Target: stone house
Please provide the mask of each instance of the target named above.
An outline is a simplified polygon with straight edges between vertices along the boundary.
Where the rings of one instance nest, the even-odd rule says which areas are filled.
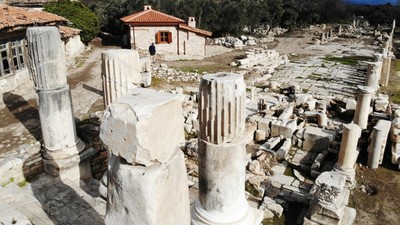
[[[154,10],[148,5],[144,6],[144,11],[138,12],[121,18],[124,24],[129,27],[129,35],[130,45],[132,49],[140,49],[147,50],[149,46],[153,43],[156,45],[157,53],[160,53],[164,55],[187,55],[191,56],[206,55],[206,38],[212,36],[211,32],[197,28],[196,27],[196,21],[194,17],[189,17],[188,22],[176,17]]]
[[[83,52],[85,48],[84,44],[81,42],[79,34],[80,30],[62,26],[68,22],[65,18],[50,13],[34,10],[30,10],[22,8],[9,6],[4,4],[0,4],[0,95],[15,88],[21,84],[29,80],[26,35],[26,28],[33,26],[57,26],[59,29],[65,45],[65,52],[67,59],[75,56]]]

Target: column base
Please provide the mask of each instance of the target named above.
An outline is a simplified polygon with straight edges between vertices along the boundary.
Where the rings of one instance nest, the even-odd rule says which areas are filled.
[[[234,215],[213,215],[208,212],[202,207],[200,201],[196,200],[191,208],[191,225],[260,225],[263,219],[263,211],[247,206],[247,211],[242,218],[236,219]]]
[[[345,176],[346,178],[346,185],[348,188],[353,189],[354,188],[356,184],[355,175],[355,169],[345,169],[341,168],[338,164],[335,164],[333,170]]]
[[[90,160],[96,152],[92,147],[86,148],[86,144],[79,139],[76,145],[72,147],[65,149],[57,151],[50,151],[45,148],[42,153],[44,171],[52,176],[58,177],[62,180],[68,179],[73,181],[81,179],[83,180],[92,178]]]

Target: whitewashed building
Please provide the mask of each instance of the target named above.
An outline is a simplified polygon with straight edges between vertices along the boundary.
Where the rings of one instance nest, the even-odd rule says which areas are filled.
[[[206,47],[206,38],[212,36],[211,32],[197,28],[196,27],[196,21],[194,17],[189,17],[187,22],[179,18],[154,10],[149,5],[145,5],[143,11],[121,18],[125,25],[129,26],[129,35],[130,45],[132,49],[142,49],[146,50],[153,42],[155,45],[158,53],[166,55],[193,55],[191,56],[206,55],[207,50]]]

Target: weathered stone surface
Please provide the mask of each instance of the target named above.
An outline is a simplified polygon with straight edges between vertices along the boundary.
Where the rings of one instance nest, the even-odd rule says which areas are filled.
[[[262,130],[256,130],[255,135],[255,141],[261,141],[266,139],[266,131]]]
[[[141,84],[141,71],[142,67],[138,52],[135,50],[123,50],[120,49],[116,50],[108,50],[102,53],[102,72],[103,88],[104,96],[103,94],[104,103],[105,107],[106,107],[120,97],[124,95],[131,90],[135,88]]]
[[[266,133],[266,137],[269,137],[270,135],[271,130],[270,126],[272,119],[266,118],[261,118],[258,122],[258,129],[260,130],[264,130]]]
[[[366,129],[367,127],[369,114],[371,113],[370,107],[372,95],[375,91],[373,88],[366,86],[358,86],[358,93],[357,104],[355,113],[354,118],[353,120],[355,124],[359,125],[362,129]]]
[[[375,105],[374,104],[375,111],[382,112],[386,112],[389,105],[389,96],[384,94],[378,94],[378,96],[376,100],[374,101]]]
[[[282,145],[278,150],[276,153],[276,158],[279,160],[284,160],[288,154],[289,151],[292,145],[291,146],[291,142],[292,142],[290,138],[286,138],[285,142]]]
[[[234,141],[235,139],[240,138],[245,131],[245,109],[246,89],[242,75],[226,73],[219,73],[215,74],[210,74],[203,76],[200,86],[199,101],[199,121],[201,125],[199,134],[201,139],[208,141],[215,144],[220,144]],[[208,91],[212,88],[213,91]]]
[[[171,94],[158,92],[151,90],[138,88],[120,98],[109,107],[104,115],[101,127],[100,137],[109,148],[110,153],[123,158],[129,163],[135,164],[149,165],[157,163],[163,163],[169,160],[175,152],[180,143],[184,142],[182,111],[181,102],[178,96]]]
[[[356,162],[358,155],[357,144],[359,139],[361,135],[361,128],[356,124],[352,123],[350,124],[345,124],[343,127],[343,132],[338,161],[335,165],[334,169],[347,177],[347,180],[353,183],[355,174],[354,166]]]
[[[66,78],[66,73],[65,58],[59,31],[56,27],[32,27],[27,30],[28,49],[31,62],[31,68],[30,72],[34,82],[38,95],[40,121],[45,151],[43,153],[44,163],[44,170],[48,173],[54,176],[59,176],[63,179],[67,178],[74,179],[91,177],[89,158],[93,155],[94,151],[90,148],[85,151],[85,144],[77,137],[76,132],[70,91]]]
[[[200,85],[199,100],[199,122],[200,126],[199,135],[199,197],[193,205],[191,213],[193,225],[202,225],[233,224],[238,225],[259,224],[263,217],[262,212],[251,208],[246,201],[244,188],[245,180],[245,146],[246,142],[245,129],[245,107],[244,103],[245,95],[245,86],[242,75],[234,74],[219,73],[207,75],[203,77]],[[260,165],[254,165],[254,171],[260,172]]]
[[[271,136],[273,137],[282,136],[285,138],[292,138],[293,133],[294,133],[297,128],[297,125],[296,120],[275,120],[271,122]]]
[[[147,167],[139,166],[133,166],[124,162],[125,160],[116,156],[112,156],[110,160],[108,191],[108,199],[107,212],[105,220],[107,225],[119,225],[123,224],[146,225],[157,225],[161,224],[170,225],[180,224],[185,225],[190,225],[189,203],[186,172],[183,154],[177,148],[172,157],[168,161]]]
[[[6,204],[0,200],[0,224],[5,225],[11,225],[15,224],[20,225],[32,225],[32,224],[28,218],[20,212],[15,209],[9,205]]]
[[[310,204],[309,212],[304,224],[321,224],[344,225],[349,225],[353,224],[355,217],[355,210],[347,207],[346,206],[349,196],[349,192],[345,190],[346,177],[341,174],[337,172],[331,171],[333,172],[324,172],[316,179],[315,184],[313,188],[310,193],[314,195],[313,199]],[[306,222],[310,220],[313,222]]]
[[[334,140],[335,132],[330,130],[323,129],[314,127],[306,127],[304,133],[303,151],[313,151],[320,152],[324,151],[328,149],[331,141]]]
[[[378,165],[382,164],[384,153],[386,146],[387,140],[391,126],[391,122],[389,121],[383,120],[379,120],[376,125],[373,129],[371,137],[369,146],[368,147],[368,166],[372,169],[377,169]]]

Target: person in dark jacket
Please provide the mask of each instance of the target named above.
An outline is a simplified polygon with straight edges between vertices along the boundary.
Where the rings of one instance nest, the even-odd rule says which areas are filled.
[[[154,43],[152,43],[149,47],[150,58],[153,63],[155,62],[155,58],[156,50]]]

